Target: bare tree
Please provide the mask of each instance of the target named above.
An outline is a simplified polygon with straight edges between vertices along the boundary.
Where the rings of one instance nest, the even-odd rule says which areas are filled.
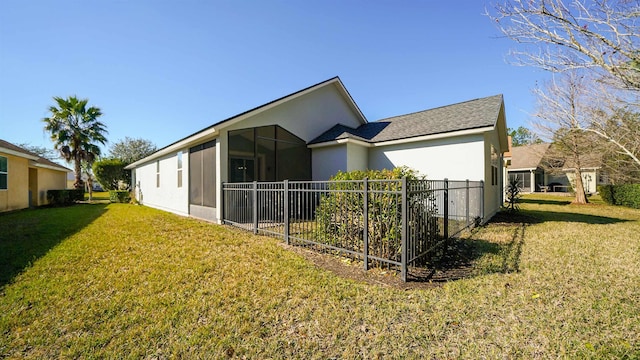
[[[632,115],[638,113],[638,106],[633,104],[639,104],[638,97],[633,94],[622,94],[609,86],[600,82],[593,82],[591,87],[588,91],[591,93],[590,98],[591,113],[584,123],[579,124],[581,129],[595,134],[608,142],[608,149],[629,158],[636,166],[640,166],[640,127],[638,124],[638,117]]]
[[[605,144],[599,149],[602,155],[602,167],[609,176],[609,181],[614,184],[625,183],[633,183],[640,182],[640,163],[632,160],[628,153],[636,154],[640,154],[640,113],[626,108],[619,108],[609,111],[597,110],[593,116],[605,120],[600,122],[603,132],[616,139],[615,143],[610,141]]]
[[[589,133],[583,130],[581,125],[588,121],[591,113],[589,99],[589,93],[585,91],[585,77],[577,71],[570,71],[556,76],[542,87],[538,87],[534,91],[537,97],[538,109],[535,115],[534,126],[541,136],[552,141],[552,145],[546,156],[546,165],[553,171],[568,170],[574,173],[573,185],[576,196],[574,202],[582,204],[587,203],[582,177],[582,170],[585,160],[593,151],[593,142],[590,138]]]
[[[640,166],[640,148],[628,139],[640,139],[640,130],[619,121],[618,128],[611,126],[611,120],[621,107],[636,113],[640,103],[640,0],[506,0],[494,7],[494,12],[488,15],[497,23],[500,30],[507,37],[521,44],[521,48],[511,52],[517,64],[534,66],[554,72],[573,71],[588,69],[592,82],[581,80],[581,85],[590,87],[592,116],[578,119],[572,129],[594,133],[617,148],[618,153],[628,156],[636,165]]]
[[[512,52],[518,64],[531,65],[555,72],[581,68],[588,68],[614,79],[625,88],[640,92],[640,12],[640,0],[506,0],[494,6],[494,11],[486,14],[494,21],[505,36],[521,44],[522,48]]]

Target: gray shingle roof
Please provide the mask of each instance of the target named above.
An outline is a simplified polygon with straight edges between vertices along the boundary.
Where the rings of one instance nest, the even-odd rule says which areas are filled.
[[[526,169],[534,169],[541,166],[541,162],[550,145],[549,143],[542,143],[540,144],[536,144],[512,147],[511,154],[511,165],[509,166],[509,170]]]
[[[312,144],[333,141],[347,138],[360,140],[372,143],[402,139],[479,128],[489,126],[494,126],[498,118],[503,101],[503,95],[487,97],[399,116],[384,119],[374,122],[361,125],[356,129],[341,125],[336,125],[309,143]]]

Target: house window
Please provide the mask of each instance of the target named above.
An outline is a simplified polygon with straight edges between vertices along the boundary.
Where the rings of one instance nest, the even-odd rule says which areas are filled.
[[[522,171],[518,172],[509,172],[508,174],[510,184],[513,180],[517,182],[517,187],[522,190],[530,191],[531,185],[531,179],[530,172],[528,171]]]
[[[0,190],[7,190],[8,186],[8,161],[6,157],[0,156]]]
[[[182,159],[182,152],[178,152],[177,155],[177,187],[180,188],[182,187],[182,179],[183,181],[182,172],[182,164],[183,166]]]
[[[492,144],[491,146],[491,185],[498,185],[499,183],[499,159],[498,154],[496,150]]]
[[[160,187],[160,162],[159,159],[156,163],[156,187]]]
[[[268,181],[295,180],[311,180],[311,154],[304,141],[286,130],[276,125],[229,131],[229,156],[228,160],[229,166],[229,182]]]

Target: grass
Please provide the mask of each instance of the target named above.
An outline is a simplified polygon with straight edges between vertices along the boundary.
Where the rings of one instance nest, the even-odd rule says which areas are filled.
[[[92,201],[109,201],[110,199],[109,192],[107,191],[98,192],[94,191],[92,194]],[[87,200],[89,199],[89,193],[85,191],[84,199]]]
[[[0,241],[3,265],[35,242],[39,249],[13,265],[10,278],[4,280],[0,295],[0,357],[19,358],[468,358],[640,358],[640,210],[603,205],[575,206],[547,196],[527,196],[518,217],[504,217],[467,235],[464,241],[475,246],[474,276],[429,289],[404,290],[355,282],[318,268],[296,254],[282,248],[277,240],[129,204],[84,204],[73,207],[23,211],[0,215]]]

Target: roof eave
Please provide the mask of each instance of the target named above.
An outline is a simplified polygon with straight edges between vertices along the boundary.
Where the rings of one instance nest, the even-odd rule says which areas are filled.
[[[161,157],[197,142],[207,140],[216,136],[221,130],[244,120],[248,118],[259,114],[282,104],[310,93],[318,89],[331,84],[336,84],[337,88],[347,100],[350,106],[356,113],[363,125],[368,122],[338,76],[332,78],[298,91],[275,100],[249,110],[221,121],[209,127],[195,133],[166,147],[159,150],[155,153],[145,158],[126,166],[125,169],[131,170],[138,166]]]
[[[29,164],[32,166],[37,168],[41,168],[58,171],[65,172],[72,172],[72,170],[61,166],[60,167],[46,164],[40,163],[36,161],[33,162],[35,163]]]
[[[600,166],[593,166],[589,167],[581,167],[580,169],[581,171],[590,170],[597,170],[601,168]],[[573,168],[563,168],[562,170],[563,172],[574,171],[576,170],[575,167],[571,167]]]
[[[148,156],[126,166],[124,169],[131,170],[139,166],[162,157],[198,143],[215,138],[219,133],[218,129],[211,127],[203,131],[199,132],[159,150]]]
[[[507,172],[514,171],[527,171],[536,170],[540,167],[531,167],[515,168],[507,167]]]
[[[0,152],[11,155],[24,158],[31,160],[38,160],[38,157],[32,155],[2,147],[0,147]]]
[[[446,138],[453,137],[469,135],[482,134],[489,131],[493,130],[495,126],[486,126],[477,128],[460,130],[419,136],[412,137],[400,139],[396,139],[384,141],[374,142],[372,146],[384,146],[424,141]]]
[[[365,147],[370,147],[374,146],[373,144],[360,140],[349,138],[341,138],[343,139],[338,139],[324,142],[311,144],[307,145],[307,147],[312,149],[317,148],[327,147],[346,144],[350,143]]]

